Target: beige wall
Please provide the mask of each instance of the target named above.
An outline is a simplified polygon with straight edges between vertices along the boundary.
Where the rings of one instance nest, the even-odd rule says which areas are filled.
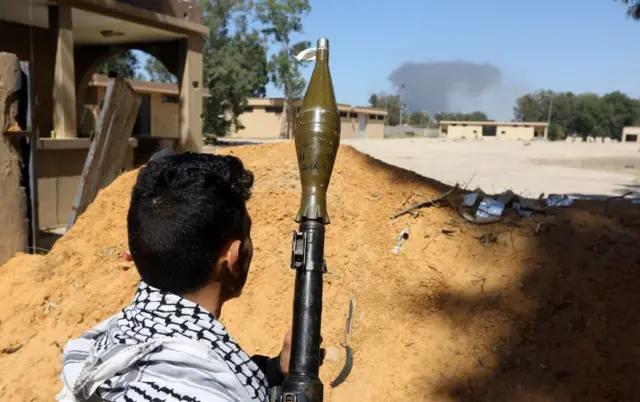
[[[151,136],[156,137],[162,137],[179,138],[179,103],[163,102],[163,94],[154,92],[137,91],[141,94],[147,94],[150,96],[151,130]],[[84,109],[80,125],[82,134],[88,135],[87,130],[95,126],[95,121],[91,120],[93,116],[97,120],[99,112],[96,107],[103,101],[106,91],[106,87],[92,87],[86,92]],[[140,134],[134,132],[133,135]]]
[[[165,137],[178,138],[180,133],[179,124],[179,104],[175,103],[162,103],[162,94],[154,93],[151,96],[151,135],[154,137]]]
[[[280,132],[280,121],[281,113],[277,113],[268,111],[264,108],[255,107],[253,110],[243,113],[239,118],[240,123],[245,127],[236,132],[232,132],[230,136],[233,138],[270,139],[279,138]]]
[[[474,125],[465,125],[467,126],[459,125],[450,125],[447,129],[447,134],[448,138],[453,139],[477,139],[482,137],[482,127]]]
[[[529,127],[523,126],[497,126],[496,131],[496,137],[500,139],[519,140],[534,140],[534,128],[530,126]]]
[[[39,203],[38,208],[40,230],[66,225],[72,208],[84,166],[88,150],[89,149],[40,149],[37,154],[38,162],[38,178],[37,182]],[[133,153],[133,148],[129,146],[125,160],[125,170],[132,169]]]
[[[254,107],[240,116],[239,120],[245,128],[230,134],[230,138],[259,139],[275,139],[279,137],[280,129],[280,121],[281,113],[277,113],[268,111],[263,107],[254,106]],[[341,117],[341,138],[359,138],[359,122],[358,117]],[[384,127],[383,126],[384,120],[372,120],[367,114],[367,123],[365,131],[366,138],[383,138]]]
[[[384,120],[373,120],[369,119],[367,123],[366,134],[367,138],[372,139],[384,139]]]
[[[622,142],[630,142],[635,143],[640,142],[640,127],[630,126],[628,126],[623,128],[622,137]],[[634,138],[631,136],[636,136],[634,142]]]

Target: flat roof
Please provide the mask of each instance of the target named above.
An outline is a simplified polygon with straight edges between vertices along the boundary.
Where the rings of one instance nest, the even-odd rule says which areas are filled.
[[[129,83],[136,92],[147,93],[158,93],[166,95],[179,95],[179,88],[176,84],[153,82],[141,80],[127,79]],[[378,108],[359,106],[354,106],[347,104],[338,103],[338,107],[339,111],[346,112],[362,113],[385,116],[388,114],[386,110]],[[247,102],[247,107],[282,107],[284,104],[284,98],[249,98]],[[106,87],[109,81],[107,76],[99,74],[94,74],[88,86],[101,87]],[[209,96],[209,90],[206,88],[202,88],[203,96]]]
[[[167,95],[179,95],[179,88],[177,84],[153,82],[149,81],[130,79],[126,79],[136,92],[151,93],[159,93]],[[88,86],[102,87],[106,87],[109,81],[107,76],[98,74],[94,74]],[[208,96],[209,92],[207,88],[202,88],[203,96]]]
[[[355,106],[347,104],[338,103],[338,107],[339,111],[345,112],[364,113],[385,116],[389,113],[384,109],[362,106]],[[248,106],[251,107],[274,107],[272,106],[281,107],[284,105],[284,98],[248,98]],[[296,102],[300,102],[299,98]]]
[[[457,121],[443,120],[438,123],[441,125],[461,125],[490,126],[524,126],[541,127],[545,127],[549,124],[545,122],[510,122],[488,121]]]

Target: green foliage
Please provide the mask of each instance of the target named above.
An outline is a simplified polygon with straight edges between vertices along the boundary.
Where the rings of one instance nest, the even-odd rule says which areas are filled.
[[[280,46],[280,51],[272,55],[268,65],[269,76],[275,87],[283,91],[285,98],[285,108],[283,116],[283,123],[280,135],[283,138],[292,138],[294,126],[294,99],[302,97],[306,83],[300,71],[300,63],[295,57],[297,53],[312,45],[307,41],[292,43],[291,38],[292,33],[303,33],[302,18],[312,10],[308,0],[258,0],[256,4],[256,12],[258,20],[263,26],[262,32],[276,44]]]
[[[471,113],[437,113],[434,118],[438,121],[484,121],[491,121],[485,113],[480,111],[475,111]]]
[[[541,90],[523,96],[517,99],[514,109],[514,120],[519,121],[547,121],[549,117],[549,110],[551,106],[549,139],[561,139],[574,134],[582,136],[606,137],[620,139],[623,127],[636,124],[640,121],[640,102],[618,91],[601,96],[592,93],[588,93],[576,95],[571,92],[555,92],[548,90]],[[552,134],[552,129],[557,131]]]
[[[178,81],[176,76],[171,73],[161,62],[154,57],[150,56],[146,60],[144,69],[148,75],[151,82],[155,82],[177,84]]]
[[[244,0],[200,0],[199,4],[203,9],[203,23],[209,27],[210,31],[205,40],[203,59],[204,84],[209,90],[210,97],[204,99],[203,122],[205,132],[221,136],[226,135],[233,127],[237,130],[243,128],[239,121],[239,117],[246,107],[248,97],[265,97],[268,80],[267,59],[267,50],[265,42],[258,31],[249,29],[248,22],[255,12],[253,5]]]
[[[548,132],[548,139],[552,141],[565,139],[566,137],[564,130],[562,126],[556,123],[552,123],[549,127]]]
[[[121,52],[111,57],[102,64],[98,69],[97,73],[100,74],[107,75],[111,72],[116,72],[120,76],[127,79],[140,78],[135,74],[139,66],[139,62],[133,51],[124,51],[126,52]]]
[[[381,93],[379,94],[372,94],[369,99],[369,104],[374,107],[387,110],[388,114],[386,124],[391,126],[395,126],[399,124],[400,118],[400,101],[398,95],[390,95]],[[406,119],[406,115],[404,118]]]
[[[428,127],[430,123],[430,118],[428,114],[422,111],[418,111],[420,112],[414,112],[409,115],[407,119],[407,123],[415,127]]]
[[[627,14],[632,18],[638,20],[640,19],[640,0],[618,0],[620,1],[627,6]]]

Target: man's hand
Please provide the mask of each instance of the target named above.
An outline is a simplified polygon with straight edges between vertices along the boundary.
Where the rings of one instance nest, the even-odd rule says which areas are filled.
[[[282,350],[280,354],[280,370],[285,376],[289,376],[289,367],[291,355],[292,337],[292,331],[293,330],[289,329],[284,338]],[[324,348],[320,348],[320,365],[322,365],[326,352]],[[320,337],[320,343],[322,344],[324,338]]]

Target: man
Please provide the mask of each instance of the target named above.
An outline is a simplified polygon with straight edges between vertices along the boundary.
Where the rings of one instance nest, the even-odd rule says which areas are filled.
[[[62,378],[64,386],[57,399],[61,401],[185,401],[192,402],[268,400],[268,387],[281,384],[288,371],[291,335],[286,334],[281,355],[272,359],[262,356],[248,357],[217,319],[225,302],[240,295],[246,281],[252,256],[251,221],[246,208],[253,182],[253,176],[237,157],[190,153],[153,158],[140,172],[133,190],[128,216],[128,239],[131,254],[141,278],[133,303],[114,316],[67,344],[64,352]]]

